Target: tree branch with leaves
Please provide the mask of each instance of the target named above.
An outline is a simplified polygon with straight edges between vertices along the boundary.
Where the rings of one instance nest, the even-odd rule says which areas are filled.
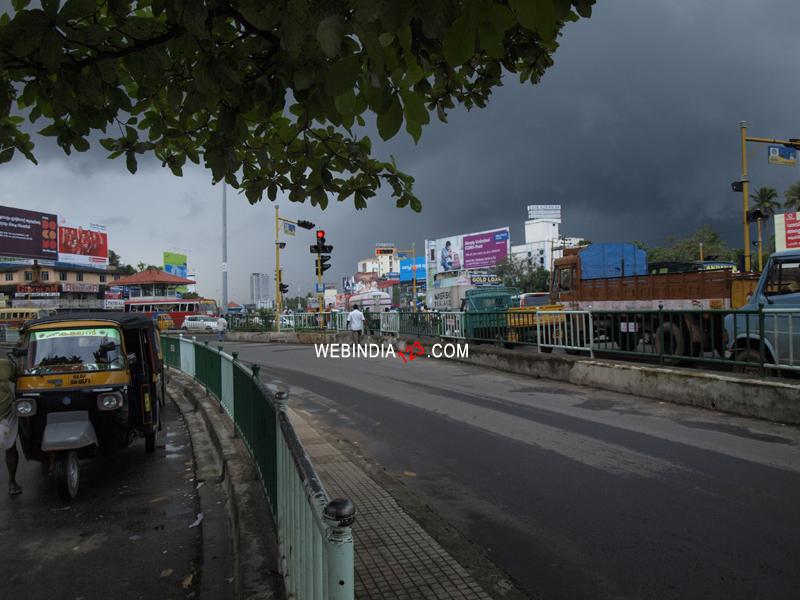
[[[8,162],[17,151],[35,162],[33,141],[23,128],[24,119],[46,124],[37,132],[54,138],[65,153],[88,151],[92,133],[104,133],[101,143],[111,158],[125,157],[128,170],[135,174],[140,156],[151,153],[176,175],[181,175],[187,161],[209,168],[214,182],[223,181],[243,192],[251,203],[276,198],[279,189],[288,192],[290,200],[326,207],[330,199],[351,200],[359,210],[386,185],[398,207],[422,208],[413,190],[413,178],[399,169],[394,160],[375,159],[370,138],[363,131],[370,113],[375,116],[378,134],[387,141],[403,127],[416,143],[433,112],[446,123],[448,111],[458,106],[484,108],[505,74],[516,74],[522,82],[538,83],[552,60],[564,24],[590,15],[595,0],[439,0],[427,3],[410,0],[78,0],[42,0],[40,8],[31,8],[29,0],[12,0],[14,13],[0,15],[0,162]]]

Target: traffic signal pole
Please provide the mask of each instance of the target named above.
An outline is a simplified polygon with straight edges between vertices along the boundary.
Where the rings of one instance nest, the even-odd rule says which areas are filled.
[[[279,207],[276,203],[275,208],[275,255],[276,259],[275,282],[275,312],[276,330],[280,332],[280,327],[282,308],[281,288],[282,281],[280,269],[280,257],[279,234],[279,224],[280,220],[279,215]]]
[[[749,272],[751,268],[750,233],[748,217],[749,207],[749,184],[747,166],[746,144],[749,142],[766,144],[781,145],[785,147],[800,150],[800,139],[792,138],[785,140],[770,138],[747,136],[747,125],[746,121],[741,121],[740,126],[741,148],[741,163],[742,167],[741,186],[743,197],[744,252],[745,262],[745,270]],[[761,241],[759,237],[759,267],[762,268]]]

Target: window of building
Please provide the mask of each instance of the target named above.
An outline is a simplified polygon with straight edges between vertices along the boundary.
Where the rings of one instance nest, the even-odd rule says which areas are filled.
[[[50,277],[49,278],[50,274],[48,271],[44,271],[40,272],[40,280],[43,281],[49,281]]]
[[[24,280],[27,281],[32,281],[33,279],[33,272],[31,271],[25,271],[24,274]]]
[[[119,279],[120,279],[120,275],[119,274],[115,274],[113,277],[113,278],[115,281]]]
[[[81,282],[83,281],[83,273],[76,273],[76,281]]]
[[[68,274],[65,272],[59,272],[59,281],[67,281],[68,278]]]
[[[13,273],[6,273],[5,276],[5,281],[13,281],[14,275]]]
[[[100,283],[105,283],[106,281],[106,275],[104,274],[100,274],[99,277]]]

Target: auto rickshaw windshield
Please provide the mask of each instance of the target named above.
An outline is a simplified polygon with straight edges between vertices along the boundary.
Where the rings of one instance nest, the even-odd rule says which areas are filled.
[[[28,342],[28,351],[24,370],[25,374],[38,375],[61,371],[89,371],[119,369],[125,369],[125,358],[122,352],[119,330],[110,327],[93,327],[89,328],[71,328],[31,331]]]

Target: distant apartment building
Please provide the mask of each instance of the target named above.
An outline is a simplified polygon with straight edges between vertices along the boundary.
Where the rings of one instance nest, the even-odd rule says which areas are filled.
[[[103,299],[106,289],[110,286],[114,286],[120,275],[115,269],[97,268],[56,262],[48,264],[33,263],[24,262],[0,263],[0,293],[5,304],[17,307],[39,307],[95,309],[104,307]]]
[[[265,306],[270,301],[269,284],[269,275],[264,273],[250,273],[250,303],[258,307]]]

